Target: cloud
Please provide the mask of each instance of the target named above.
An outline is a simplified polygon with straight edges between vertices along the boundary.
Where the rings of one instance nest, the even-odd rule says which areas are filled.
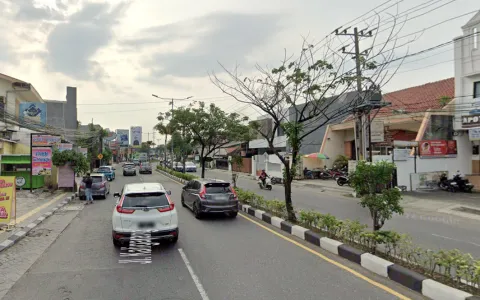
[[[169,48],[168,52],[156,53],[148,57],[141,62],[143,67],[149,70],[149,78],[154,81],[167,75],[182,77],[199,77],[206,76],[208,71],[218,66],[218,62],[226,63],[234,61],[241,65],[247,61],[247,56],[255,49],[269,42],[270,38],[278,32],[281,27],[279,15],[271,14],[248,14],[221,12],[217,12],[195,19],[146,29],[139,33],[137,38],[124,41],[123,45],[127,47],[133,47],[137,50],[147,47],[153,47],[165,46]],[[182,43],[188,45],[177,51],[167,46]]]
[[[60,20],[64,19],[64,15],[59,11],[44,5],[40,6],[35,5],[34,0],[15,0],[11,2],[16,5],[17,8],[15,16],[15,20],[23,22],[36,22],[44,20]]]
[[[98,50],[108,45],[114,37],[113,32],[113,26],[117,24],[118,19],[122,16],[128,4],[124,2],[115,6],[111,6],[106,3],[88,3],[79,11],[71,16],[67,22],[59,24],[53,29],[48,37],[47,44],[47,66],[49,70],[62,73],[72,78],[82,80],[97,80],[107,74],[99,63],[92,60],[92,57],[96,54]]]

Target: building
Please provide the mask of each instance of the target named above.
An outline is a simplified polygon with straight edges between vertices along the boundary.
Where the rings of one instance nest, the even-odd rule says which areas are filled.
[[[455,109],[455,116],[454,129],[457,136],[459,151],[462,155],[461,170],[465,174],[480,174],[480,158],[479,154],[480,138],[480,43],[479,39],[480,25],[480,10],[476,15],[467,22],[462,28],[463,34],[454,39],[455,77],[455,98],[453,102]],[[476,187],[480,186],[480,180],[475,176],[471,176],[471,180]]]
[[[66,132],[66,130],[77,130],[77,91],[76,87],[67,87],[66,101],[60,100],[45,100],[47,107],[47,125],[57,128],[62,129]]]

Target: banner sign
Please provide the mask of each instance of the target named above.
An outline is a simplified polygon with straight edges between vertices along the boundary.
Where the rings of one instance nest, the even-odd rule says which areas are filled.
[[[423,141],[419,142],[419,152],[420,156],[427,157],[455,157],[457,154],[457,145],[455,140],[433,140],[429,141]]]
[[[15,199],[16,188],[15,183],[15,176],[0,176],[0,224],[9,224],[13,217],[14,219],[15,217],[16,210]]]
[[[118,129],[116,139],[118,143],[122,146],[128,146],[129,144],[129,131],[127,130],[122,129]]]
[[[373,120],[370,125],[371,137],[371,142],[373,143],[384,142],[385,140],[384,128],[384,124],[383,120]]]
[[[36,148],[32,148],[32,175],[51,175],[52,165],[52,149],[49,147],[38,147]]]
[[[480,127],[480,114],[476,113],[478,114],[470,115],[465,115],[461,117],[462,123],[462,128],[471,128]]]
[[[132,126],[131,129],[132,145],[136,146],[140,146],[142,142],[142,127],[140,126]]]
[[[19,119],[21,123],[24,122],[33,123],[37,124],[42,127],[46,126],[47,112],[47,103],[31,102],[19,102]]]
[[[52,146],[60,144],[61,140],[61,137],[59,136],[47,135],[33,135],[32,138],[32,146]]]
[[[469,134],[469,137],[470,141],[479,141],[480,139],[480,128],[472,128],[468,130]]]
[[[67,143],[62,143],[58,144],[57,148],[59,152],[62,152],[66,150],[72,150],[73,148],[73,144]]]
[[[58,187],[61,188],[70,188],[74,186],[74,181],[75,177],[74,172],[71,166],[67,165],[63,166],[59,166],[58,169],[59,174],[58,175]]]

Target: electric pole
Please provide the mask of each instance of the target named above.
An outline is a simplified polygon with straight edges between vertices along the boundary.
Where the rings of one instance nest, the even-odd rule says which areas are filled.
[[[361,67],[362,61],[361,56],[368,54],[369,49],[360,52],[359,37],[372,37],[372,30],[370,30],[366,33],[362,30],[358,31],[357,27],[354,28],[353,33],[349,33],[347,32],[350,27],[349,27],[340,32],[337,28],[334,33],[339,36],[353,36],[354,40],[355,48],[355,52],[349,52],[345,51],[346,47],[342,47],[341,49],[344,54],[349,54],[354,55],[356,66],[357,96],[355,110],[354,109],[355,117],[355,129],[354,127],[355,135],[356,158],[357,162],[363,159],[366,155],[365,142],[365,130],[364,126],[365,122],[363,122],[364,116],[363,112],[358,109],[361,104],[361,97],[363,91],[362,86],[362,74]]]

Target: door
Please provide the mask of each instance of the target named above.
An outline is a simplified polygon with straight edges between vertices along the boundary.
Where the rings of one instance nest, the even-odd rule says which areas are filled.
[[[194,202],[198,199],[198,195],[200,191],[201,185],[201,183],[197,181],[193,181],[192,185],[190,186],[188,191],[189,199],[189,206],[193,206]]]

